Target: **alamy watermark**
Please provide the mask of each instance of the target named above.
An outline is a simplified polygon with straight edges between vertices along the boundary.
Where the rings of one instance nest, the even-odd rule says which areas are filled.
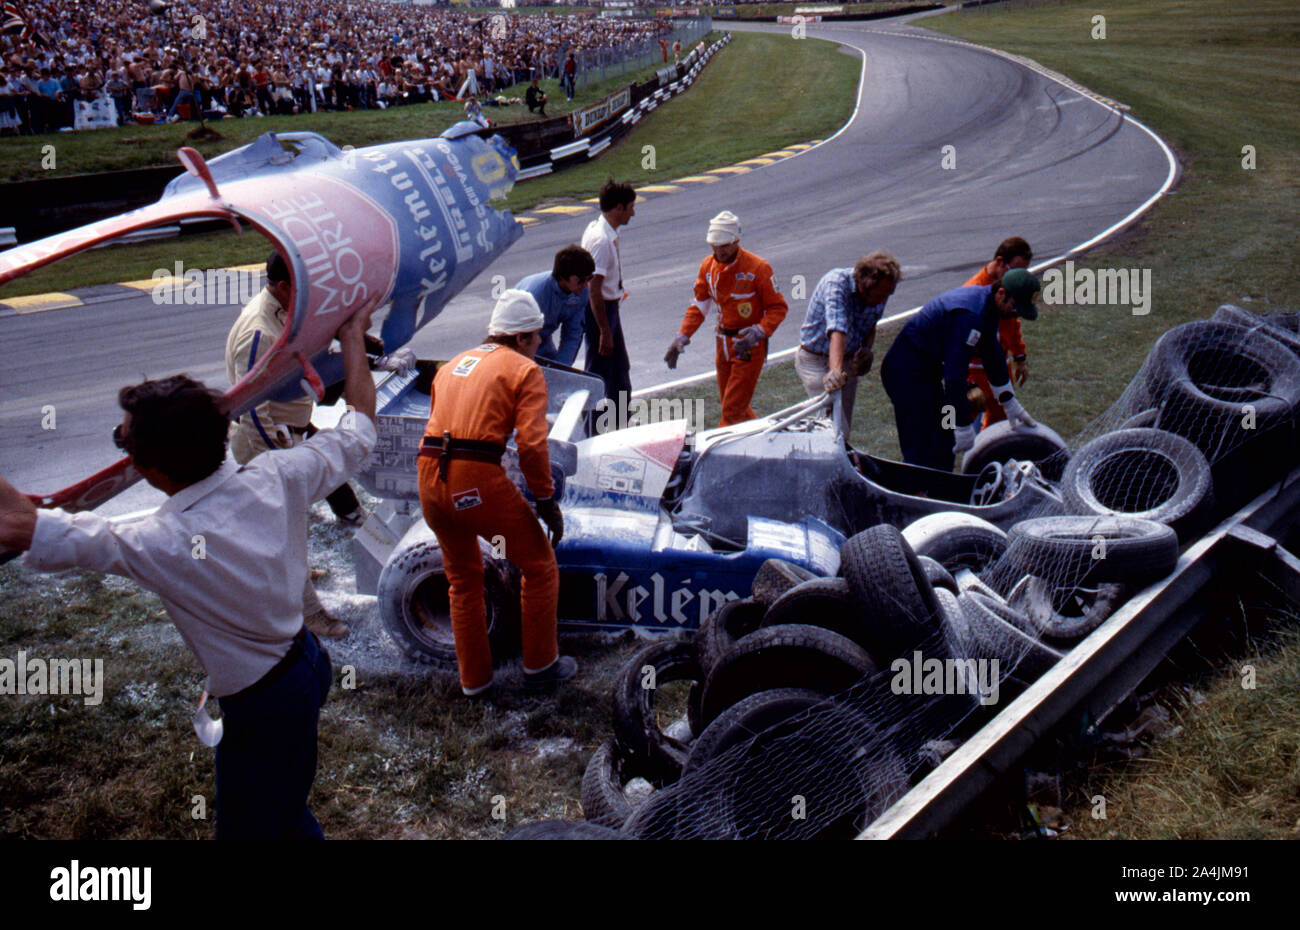
[[[186,269],[179,259],[172,270],[156,268],[151,277],[153,284],[150,296],[156,305],[179,305],[248,304],[262,289],[262,272],[222,268],[212,269]]]
[[[1133,315],[1145,315],[1150,312],[1152,285],[1150,268],[1108,269],[1077,268],[1072,260],[1066,262],[1064,268],[1056,267],[1047,270],[1042,277],[1042,301],[1049,306],[1066,305],[1106,305],[1131,306]]]
[[[890,671],[895,674],[890,683],[891,692],[898,695],[975,695],[982,705],[989,706],[999,702],[999,659],[924,658],[923,653],[917,649],[910,658],[900,657],[891,662]]]
[[[624,392],[619,392],[617,402],[610,398],[603,398],[596,405],[593,427],[595,433],[602,434],[634,426],[662,423],[685,419],[689,430],[699,431],[705,429],[705,404],[703,399],[655,397],[647,398],[631,398]]]
[[[19,650],[16,659],[0,658],[0,695],[82,695],[85,706],[97,706],[103,701],[103,659],[55,658],[51,659],[29,658],[25,650]]]

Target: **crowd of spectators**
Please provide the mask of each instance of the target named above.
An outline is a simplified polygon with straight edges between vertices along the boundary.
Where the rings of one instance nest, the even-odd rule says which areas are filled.
[[[27,134],[73,126],[74,101],[113,100],[118,121],[164,119],[281,114],[377,108],[493,92],[537,77],[561,78],[568,51],[617,51],[655,40],[672,30],[664,20],[619,20],[580,16],[473,15],[438,7],[331,0],[182,0],[162,15],[151,15],[145,0],[64,0],[19,4],[25,27],[0,36],[0,127]]]

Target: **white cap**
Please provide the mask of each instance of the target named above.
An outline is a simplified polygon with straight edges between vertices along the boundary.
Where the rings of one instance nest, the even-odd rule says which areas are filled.
[[[528,292],[516,289],[506,289],[498,300],[490,318],[488,331],[489,335],[511,335],[542,330],[544,318],[534,297]]]
[[[723,245],[738,241],[741,229],[739,219],[733,213],[724,210],[711,220],[706,238],[707,243],[711,245]]]

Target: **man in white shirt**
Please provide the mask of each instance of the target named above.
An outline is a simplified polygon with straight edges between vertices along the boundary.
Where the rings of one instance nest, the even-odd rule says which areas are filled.
[[[587,226],[580,244],[593,258],[596,269],[589,286],[589,305],[585,320],[586,355],[585,369],[603,378],[606,397],[616,410],[628,403],[632,390],[630,382],[630,362],[619,317],[619,304],[624,295],[618,229],[628,223],[635,214],[636,193],[630,185],[614,182],[611,178],[599,191],[601,215]],[[625,422],[621,415],[617,422]]]
[[[243,309],[228,334],[225,356],[228,381],[233,386],[248,373],[276,342],[287,321],[293,295],[288,265],[277,250],[267,261],[267,285]],[[286,401],[268,400],[246,412],[230,425],[229,452],[238,464],[245,464],[266,451],[290,449],[310,436],[314,401],[307,395]],[[319,600],[308,578],[302,587],[303,609],[308,629],[320,636],[340,638],[349,634],[346,625],[329,614]],[[344,482],[328,496],[328,503],[343,523],[356,526],[365,520],[365,514],[349,485]]]
[[[176,626],[208,676],[207,690],[221,701],[223,733],[216,752],[216,838],[323,838],[322,830],[306,804],[316,767],[317,722],[331,681],[330,657],[303,625],[300,590],[306,578],[306,506],[361,468],[375,445],[375,392],[362,341],[374,305],[369,305],[339,330],[345,371],[345,398],[352,408],[335,429],[325,430],[293,449],[259,457],[241,467],[226,455],[227,420],[216,404],[219,395],[183,375],[123,388],[118,401],[127,414],[112,434],[144,479],[170,496],[157,512],[141,520],[117,525],[93,513],[37,509],[28,498],[0,477],[0,549],[27,551],[25,566],[42,571],[80,568],[123,575],[158,593]]]

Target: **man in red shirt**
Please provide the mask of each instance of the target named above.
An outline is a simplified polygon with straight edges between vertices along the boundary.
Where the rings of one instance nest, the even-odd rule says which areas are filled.
[[[1025,239],[1018,237],[1009,237],[997,247],[994,258],[962,286],[986,286],[1000,280],[1007,270],[1018,268],[1028,268],[1032,260],[1032,251]],[[1008,367],[1014,386],[1018,387],[1026,380],[1028,372],[1027,348],[1023,338],[1020,317],[1016,315],[1001,320],[998,332],[1000,345],[1010,357]],[[970,361],[969,381],[978,387],[984,398],[984,417],[982,426],[986,427],[1005,418],[1005,414],[995,398],[981,359],[975,354]]]
[[[715,362],[722,410],[720,427],[755,418],[750,402],[765,360],[768,341],[787,314],[788,307],[775,282],[770,264],[739,246],[740,226],[738,218],[728,210],[711,219],[706,239],[713,253],[701,263],[694,289],[694,300],[687,309],[680,331],[671,344],[665,358],[669,368],[675,368],[678,357],[703,323],[710,309],[716,307],[719,314]]]

